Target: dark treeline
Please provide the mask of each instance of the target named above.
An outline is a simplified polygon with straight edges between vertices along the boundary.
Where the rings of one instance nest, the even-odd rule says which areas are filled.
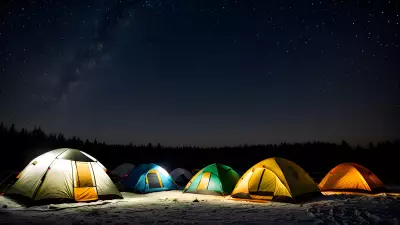
[[[52,149],[65,147],[79,149],[88,153],[96,158],[110,170],[121,164],[127,162],[135,164],[152,162],[160,165],[169,171],[177,167],[183,167],[189,169],[201,168],[214,162],[228,165],[242,173],[259,161],[274,156],[286,158],[295,162],[316,178],[323,176],[332,168],[341,162],[355,162],[365,166],[374,172],[386,183],[400,184],[399,154],[400,146],[400,141],[388,142],[381,142],[375,145],[371,144],[367,147],[353,147],[344,141],[340,144],[320,142],[288,144],[284,143],[277,145],[259,145],[210,148],[188,147],[167,147],[159,145],[109,145],[96,141],[82,140],[77,137],[66,138],[61,134],[46,134],[39,127],[29,131],[25,129],[16,130],[14,125],[7,127],[0,123],[0,141],[1,157],[0,170],[21,170],[35,157]]]

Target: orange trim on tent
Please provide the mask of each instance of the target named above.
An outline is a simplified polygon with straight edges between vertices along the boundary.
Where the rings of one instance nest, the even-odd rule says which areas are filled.
[[[98,197],[97,192],[95,187],[82,187],[80,188],[74,188],[74,197],[77,202],[91,201],[98,200]]]

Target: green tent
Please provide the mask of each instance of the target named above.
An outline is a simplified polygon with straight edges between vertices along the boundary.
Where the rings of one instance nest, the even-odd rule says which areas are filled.
[[[240,177],[240,175],[234,171],[231,167],[225,165],[219,164],[214,163],[204,168],[197,173],[189,182],[186,186],[183,192],[190,193],[206,194],[217,195],[230,195]]]

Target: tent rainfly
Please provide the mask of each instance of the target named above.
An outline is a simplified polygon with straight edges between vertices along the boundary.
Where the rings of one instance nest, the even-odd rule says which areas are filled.
[[[109,177],[106,173],[105,167],[98,161],[87,153],[74,149],[64,148],[50,151],[35,158],[17,175],[15,183],[6,190],[5,195],[20,197],[37,203],[41,202],[66,201],[78,202],[91,201],[102,199],[122,198],[122,196]]]

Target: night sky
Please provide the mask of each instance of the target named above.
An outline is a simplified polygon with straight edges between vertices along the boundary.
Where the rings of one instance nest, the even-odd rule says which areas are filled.
[[[0,120],[7,125],[15,124],[18,129],[39,126],[46,132],[61,132],[68,136],[101,140],[110,143],[132,144],[160,143],[164,145],[189,145],[212,146],[246,144],[263,144],[287,142],[323,141],[338,142],[343,139],[355,145],[382,140],[393,140],[400,137],[400,1],[396,0],[326,0],[154,0],[88,0],[84,1],[66,0],[20,1],[2,0],[0,7]]]

